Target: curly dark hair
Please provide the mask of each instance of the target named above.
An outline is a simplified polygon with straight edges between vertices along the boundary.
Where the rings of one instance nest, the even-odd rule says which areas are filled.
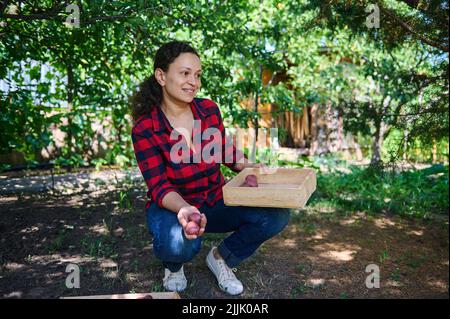
[[[133,118],[136,120],[142,115],[150,112],[153,107],[161,105],[163,97],[162,88],[155,78],[155,74],[153,73],[150,77],[146,78],[139,86],[138,90],[133,95],[130,100],[130,104]],[[200,57],[196,50],[187,43],[179,41],[174,41],[163,44],[157,51],[155,55],[153,72],[158,68],[162,69],[165,73],[169,67],[180,54],[185,53],[192,53]]]

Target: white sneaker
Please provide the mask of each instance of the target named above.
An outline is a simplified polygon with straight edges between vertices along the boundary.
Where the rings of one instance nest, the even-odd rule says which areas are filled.
[[[233,270],[228,267],[223,259],[216,259],[214,256],[214,251],[217,247],[213,247],[207,255],[206,260],[207,265],[216,277],[218,282],[219,287],[225,292],[231,295],[237,295],[243,292],[243,286],[241,282],[237,279],[233,272]]]
[[[163,281],[163,285],[166,290],[180,292],[186,289],[187,285],[187,280],[184,273],[183,266],[182,266],[178,272],[171,272],[169,269],[165,268],[165,275]]]

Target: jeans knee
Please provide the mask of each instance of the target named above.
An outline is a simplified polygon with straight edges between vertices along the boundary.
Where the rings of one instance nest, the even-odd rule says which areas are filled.
[[[153,251],[156,257],[164,262],[183,263],[192,260],[196,254],[200,251],[201,243],[201,237],[194,240],[189,240],[184,236],[182,227],[181,227],[175,214],[169,211],[162,209],[153,204],[147,212],[147,221],[150,234],[153,236]]]
[[[161,260],[165,262],[179,263],[183,263],[187,262],[191,260],[197,255],[200,250],[201,244],[201,237],[194,240],[187,240],[183,235],[174,237],[169,236],[164,241],[160,242],[154,241],[153,245],[154,251],[155,256]]]
[[[290,209],[275,209],[268,212],[265,215],[263,223],[264,232],[270,237],[272,237],[279,233],[286,227],[289,222],[290,218]]]

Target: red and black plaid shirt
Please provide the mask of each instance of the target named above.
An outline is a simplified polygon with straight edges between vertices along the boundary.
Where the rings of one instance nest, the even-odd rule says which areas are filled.
[[[246,156],[241,152],[236,153],[235,143],[231,140],[225,140],[225,131],[220,111],[217,105],[212,100],[195,98],[190,104],[195,120],[200,120],[201,127],[193,128],[193,142],[196,152],[191,151],[182,135],[177,134],[178,140],[170,138],[173,129],[165,115],[159,107],[154,107],[151,112],[140,117],[135,123],[132,130],[132,139],[137,162],[148,188],[147,196],[151,199],[146,204],[147,209],[153,200],[162,208],[162,198],[168,193],[174,191],[179,193],[185,201],[198,208],[205,203],[211,206],[223,197],[222,188],[225,183],[224,178],[220,170],[220,162],[237,172],[234,166],[236,162]],[[213,150],[212,155],[214,155],[216,147],[220,147],[222,157],[220,161],[211,160],[199,157],[201,153],[205,153],[205,144],[208,150]],[[173,152],[173,148],[176,143],[176,150],[181,144],[186,147],[187,152]],[[204,132],[209,128],[217,128],[211,132],[221,134],[220,138],[217,134],[210,135],[211,130]],[[172,149],[172,158],[179,158],[175,161],[171,160],[170,153]],[[202,140],[201,138],[209,135],[209,139]],[[180,156],[184,153],[185,157]]]

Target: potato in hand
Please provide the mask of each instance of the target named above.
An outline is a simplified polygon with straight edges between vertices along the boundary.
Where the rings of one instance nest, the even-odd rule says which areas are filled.
[[[200,226],[201,220],[201,215],[198,213],[194,213],[189,216],[189,221],[195,222],[198,226]]]
[[[200,229],[199,225],[195,222],[194,221],[190,221],[186,226],[185,232],[189,235],[198,235]]]

